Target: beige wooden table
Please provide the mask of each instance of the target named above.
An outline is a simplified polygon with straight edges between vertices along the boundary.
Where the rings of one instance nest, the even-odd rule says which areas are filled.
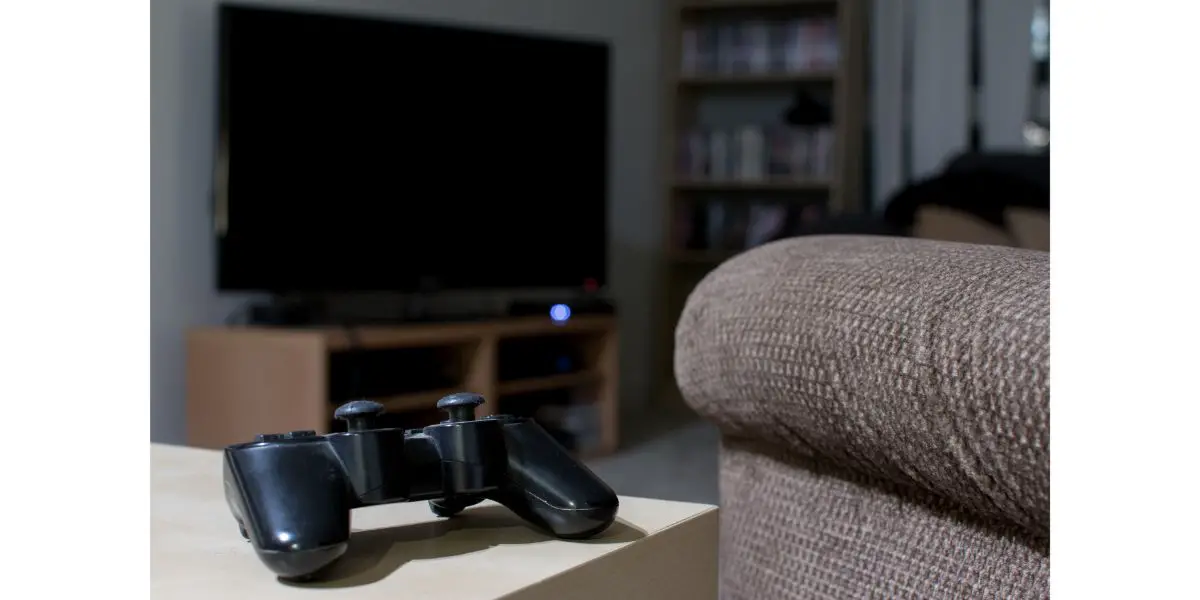
[[[622,497],[617,523],[596,539],[583,542],[561,542],[534,531],[502,507],[486,502],[448,520],[433,517],[425,501],[359,509],[351,516],[354,532],[349,550],[325,580],[304,585],[283,583],[270,573],[239,534],[222,496],[221,452],[152,444],[152,540],[151,555],[152,598],[169,599],[253,598],[263,600],[294,598],[415,599],[582,599],[599,598],[629,600],[644,598],[701,600],[717,597],[717,510],[714,506]]]

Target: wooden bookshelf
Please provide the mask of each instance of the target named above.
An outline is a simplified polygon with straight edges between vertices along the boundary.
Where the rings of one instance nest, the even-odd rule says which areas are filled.
[[[329,433],[337,403],[330,399],[330,354],[344,350],[415,348],[437,349],[461,374],[458,382],[402,394],[368,398],[382,403],[388,413],[420,412],[421,418],[434,411],[439,398],[459,390],[483,394],[488,401],[476,412],[481,416],[497,413],[499,400],[536,392],[588,388],[594,403],[600,440],[597,446],[580,452],[589,456],[611,453],[618,445],[617,330],[614,316],[579,316],[562,325],[541,317],[514,318],[480,322],[344,328],[286,328],[218,327],[193,329],[187,335],[187,444],[214,449],[253,439],[256,434],[305,430]],[[497,368],[508,340],[556,337],[580,348],[583,362],[577,371],[505,381]]]
[[[725,204],[765,200],[802,203],[820,203],[828,217],[865,211],[862,191],[867,69],[867,0],[666,0],[668,7],[664,35],[665,112],[661,151],[665,171],[662,195],[666,208],[666,260],[661,307],[662,339],[659,362],[664,383],[673,388],[674,327],[689,292],[709,270],[738,252],[730,249],[687,249],[678,247],[679,208],[717,196]],[[682,177],[679,173],[679,144],[685,131],[696,125],[707,125],[703,105],[711,106],[714,98],[724,102],[738,102],[772,95],[784,97],[801,88],[828,96],[832,116],[833,148],[830,177],[747,179]],[[776,23],[805,16],[834,18],[838,37],[838,60],[835,68],[787,72],[739,73],[725,72],[683,73],[682,33],[687,25],[752,20]],[[767,122],[778,114],[762,114],[760,123]]]

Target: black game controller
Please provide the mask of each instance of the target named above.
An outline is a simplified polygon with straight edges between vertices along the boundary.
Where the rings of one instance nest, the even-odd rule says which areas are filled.
[[[479,394],[457,393],[442,398],[437,405],[448,413],[448,420],[417,430],[373,428],[374,419],[383,412],[383,405],[369,401],[353,401],[338,408],[334,416],[346,421],[348,432],[318,435],[311,431],[258,435],[256,441],[228,446],[224,453],[224,494],[243,536],[253,544],[260,559],[277,575],[286,579],[309,579],[343,555],[349,545],[351,508],[428,499],[435,515],[448,517],[487,498],[500,504],[539,529],[561,539],[583,539],[597,535],[614,523],[619,501],[612,489],[572,456],[533,420],[501,415],[475,419],[474,408],[485,401]]]

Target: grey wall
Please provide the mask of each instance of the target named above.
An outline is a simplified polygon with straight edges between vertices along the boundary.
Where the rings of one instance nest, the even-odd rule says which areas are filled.
[[[631,411],[645,405],[651,390],[651,324],[654,269],[661,249],[662,215],[658,186],[658,140],[660,3],[643,0],[296,0],[262,2],[258,4],[333,8],[348,13],[430,19],[519,30],[604,38],[613,44],[611,219],[613,230],[610,254],[613,292],[622,309],[621,388],[623,406]],[[155,0],[152,4],[151,93],[152,347],[152,441],[176,443],[184,440],[184,331],[191,326],[219,323],[246,298],[216,294],[213,284],[213,253],[209,215],[209,195],[213,150],[215,80],[215,0]]]
[[[1027,116],[1032,71],[1030,26],[1037,0],[980,0],[982,76],[977,96],[972,98],[969,73],[969,0],[873,0],[871,28],[872,96],[870,100],[874,155],[868,163],[873,170],[873,205],[881,208],[890,195],[907,183],[902,168],[902,127],[907,121],[913,128],[911,143],[914,179],[937,173],[947,160],[968,147],[973,104],[978,113],[984,149],[1018,150],[1023,146],[1022,125]],[[913,10],[912,103],[906,115],[903,101],[904,11]],[[1048,116],[1049,90],[1038,92],[1039,114]]]

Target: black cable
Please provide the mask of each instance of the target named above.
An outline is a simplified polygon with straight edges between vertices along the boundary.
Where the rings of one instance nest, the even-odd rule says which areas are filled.
[[[969,7],[969,61],[970,96],[969,103],[971,124],[969,134],[969,146],[972,151],[979,151],[982,146],[982,133],[980,109],[978,101],[982,84],[982,35],[981,0],[970,0]]]
[[[902,3],[902,27],[903,31],[901,61],[901,121],[902,125],[901,138],[901,170],[905,182],[911,182],[914,174],[912,150],[913,139],[912,114],[913,102],[912,98],[913,78],[915,11],[912,6],[912,0],[894,0]]]

